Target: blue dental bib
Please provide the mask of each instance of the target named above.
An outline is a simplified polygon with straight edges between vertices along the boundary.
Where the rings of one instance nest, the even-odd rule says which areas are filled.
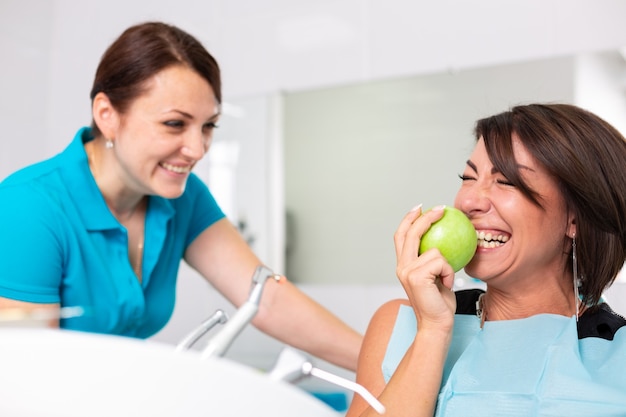
[[[592,336],[580,338],[576,319],[552,314],[540,314],[526,319],[488,322],[480,330],[480,320],[473,314],[461,314],[457,312],[451,344],[446,363],[435,415],[443,417],[499,416],[519,417],[538,416],[585,416],[626,416],[626,325],[618,326],[611,338]],[[388,381],[415,337],[417,326],[412,307],[401,306],[382,366],[386,381]]]

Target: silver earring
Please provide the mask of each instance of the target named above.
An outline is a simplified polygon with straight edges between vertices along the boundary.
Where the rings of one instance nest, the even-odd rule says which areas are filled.
[[[112,140],[110,139],[106,139],[105,143],[105,147],[106,149],[110,149],[114,147],[114,144]]]
[[[574,293],[575,297],[576,313],[576,319],[578,322],[580,300],[579,295],[579,288],[580,282],[578,277],[577,266],[576,243],[575,236],[575,232],[572,236],[572,257],[573,279]]]

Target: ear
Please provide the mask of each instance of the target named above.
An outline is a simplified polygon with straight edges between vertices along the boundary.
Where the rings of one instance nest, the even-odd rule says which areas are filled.
[[[570,238],[574,238],[576,235],[576,220],[574,214],[570,212],[568,218],[567,234]]]
[[[111,103],[107,95],[100,91],[93,99],[92,110],[92,114],[94,121],[106,139],[114,140],[119,124],[119,115],[118,113]]]

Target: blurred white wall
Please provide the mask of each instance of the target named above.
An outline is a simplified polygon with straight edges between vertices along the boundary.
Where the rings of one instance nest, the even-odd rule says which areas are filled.
[[[618,48],[626,45],[626,2],[619,0],[487,0],[430,2],[423,0],[196,0],[85,1],[81,0],[1,0],[0,5],[0,51],[3,64],[0,69],[2,91],[0,120],[11,143],[2,140],[0,154],[18,156],[1,160],[0,179],[21,165],[63,148],[78,126],[89,122],[89,91],[97,63],[104,50],[127,26],[145,20],[158,19],[179,25],[198,37],[216,57],[224,70],[224,100],[390,78],[455,70]],[[32,145],[20,152],[17,142]]]

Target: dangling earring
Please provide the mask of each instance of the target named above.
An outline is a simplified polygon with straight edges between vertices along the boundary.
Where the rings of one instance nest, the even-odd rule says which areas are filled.
[[[575,233],[573,233],[572,238],[572,257],[573,279],[574,293],[575,297],[576,313],[576,319],[578,322],[580,300],[579,295],[579,288],[580,282],[578,278],[577,266],[576,243],[575,237]]]
[[[110,139],[106,139],[105,143],[105,147],[106,149],[110,149],[114,147],[114,144],[112,140]]]

